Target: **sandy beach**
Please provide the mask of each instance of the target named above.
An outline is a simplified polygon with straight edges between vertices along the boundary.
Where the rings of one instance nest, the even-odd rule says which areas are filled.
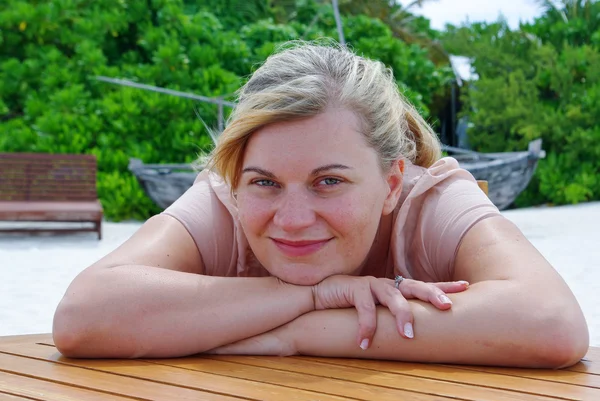
[[[54,310],[70,282],[81,270],[118,246],[140,227],[140,222],[104,223],[104,240],[98,241],[94,234],[85,233],[61,236],[38,235],[34,236],[0,234],[0,269],[2,276],[0,283],[0,336],[8,335],[50,332]],[[503,212],[505,216],[518,225],[528,238],[552,264],[570,286],[581,305],[590,328],[590,345],[600,346],[600,264],[600,201],[576,206],[530,208]]]

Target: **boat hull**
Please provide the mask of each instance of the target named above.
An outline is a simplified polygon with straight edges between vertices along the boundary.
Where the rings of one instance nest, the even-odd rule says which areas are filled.
[[[187,191],[193,184],[198,172],[193,169],[191,165],[161,165],[143,164],[139,159],[130,159],[129,169],[136,177],[142,188],[155,204],[164,210],[169,207],[172,203]]]
[[[531,142],[527,151],[483,154],[467,151],[463,151],[451,156],[457,159],[461,167],[467,170],[478,180],[484,180],[488,182],[490,200],[501,210],[510,206],[516,198],[528,185],[535,171],[539,159],[544,157],[544,153],[541,149],[541,140]],[[188,189],[193,185],[197,173],[191,165],[183,164],[159,164],[155,165],[142,163],[139,159],[131,159],[129,168],[136,177],[147,195],[162,209],[166,209]],[[450,148],[445,148],[451,152]]]
[[[491,201],[501,210],[505,209],[511,205],[517,197],[528,185],[537,167],[538,159],[531,157],[528,152],[514,153],[509,157],[491,161],[482,161],[476,162],[472,161],[460,160],[460,157],[456,157],[461,167],[467,170],[478,180],[484,180],[488,182],[488,195]]]

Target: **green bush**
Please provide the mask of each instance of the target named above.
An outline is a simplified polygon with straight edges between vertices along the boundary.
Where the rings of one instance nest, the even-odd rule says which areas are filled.
[[[308,0],[289,1],[193,0],[6,0],[0,11],[0,152],[90,153],[98,156],[98,191],[108,219],[144,219],[159,211],[146,196],[127,167],[129,158],[136,157],[147,163],[182,163],[194,160],[199,152],[210,150],[212,144],[203,124],[195,115],[195,108],[208,126],[217,127],[217,107],[213,105],[146,91],[112,85],[93,79],[98,75],[130,79],[137,82],[233,100],[233,95],[251,73],[280,43],[292,39],[312,39],[322,36],[338,37],[330,5]],[[437,67],[428,60],[426,52],[415,46],[409,46],[393,37],[388,27],[378,20],[359,15],[345,18],[348,40],[360,53],[383,60],[393,69],[400,85],[409,97],[426,113],[432,96],[444,88],[451,73],[449,67]]]
[[[469,140],[474,149],[481,151],[513,151],[526,149],[527,143],[536,138],[541,138],[548,157],[540,161],[534,178],[529,186],[516,201],[516,206],[529,206],[543,203],[570,204],[600,199],[600,127],[598,123],[600,114],[600,48],[597,40],[600,21],[600,2],[588,2],[591,12],[575,14],[569,2],[562,10],[568,21],[556,14],[557,10],[552,8],[532,24],[524,25],[518,30],[510,30],[504,22],[489,24],[474,24],[460,28],[450,27],[443,40],[449,51],[473,57],[473,69],[479,76],[478,80],[470,83],[467,90],[463,92],[464,114],[470,120]]]

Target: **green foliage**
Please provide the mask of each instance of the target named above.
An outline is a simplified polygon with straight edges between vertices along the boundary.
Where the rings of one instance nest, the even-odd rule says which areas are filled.
[[[94,0],[5,0],[0,10],[0,152],[90,153],[98,156],[98,191],[108,219],[146,219],[159,211],[146,196],[127,167],[130,156],[148,163],[180,163],[193,161],[200,151],[207,151],[213,146],[203,124],[195,117],[195,108],[208,126],[217,127],[217,106],[161,94],[116,86],[94,80],[96,75],[124,78],[143,83],[232,100],[234,93],[257,66],[282,43],[291,39],[314,39],[325,36],[338,38],[330,2],[315,0]],[[408,45],[398,39],[389,26],[374,17],[357,14],[344,18],[347,38],[352,46],[364,55],[380,59],[393,69],[399,85],[426,115],[433,95],[445,90],[451,73],[448,67],[438,67],[429,60],[427,51],[416,45]],[[429,25],[419,19],[419,29],[427,30]]]
[[[403,93],[420,111],[426,117],[430,116],[429,106],[433,101],[433,97],[448,88],[454,76],[452,71],[448,66],[438,67],[429,59],[427,50],[416,45],[409,45],[399,40],[394,39],[391,29],[379,20],[360,15],[346,18],[344,27],[349,31],[346,35],[348,41],[356,52],[370,58],[378,59],[393,70],[398,84]]]
[[[600,19],[600,2],[591,2],[576,13],[571,6],[576,2],[567,2],[563,8],[549,7],[546,13],[532,24],[525,25],[513,32],[502,22],[449,28],[443,41],[450,52],[472,57],[474,70],[480,78],[470,84],[462,96],[466,106],[464,113],[470,120],[469,140],[474,149],[482,151],[506,151],[523,150],[532,139],[541,138],[548,157],[540,161],[534,178],[528,188],[516,201],[516,206],[526,206],[544,203],[569,204],[600,199],[600,129],[597,122],[600,111],[600,54],[597,42]]]

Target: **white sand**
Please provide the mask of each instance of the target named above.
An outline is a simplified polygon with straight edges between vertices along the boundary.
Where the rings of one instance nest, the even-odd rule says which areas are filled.
[[[137,222],[125,223],[104,223],[104,240],[97,241],[94,234],[86,233],[62,236],[52,236],[0,235],[0,335],[24,334],[50,332],[54,310],[70,282],[81,270],[118,246],[141,225]],[[516,223],[530,240],[553,265],[572,289],[581,305],[589,325],[591,346],[600,346],[600,310],[598,306],[600,287],[600,202],[575,206],[550,208],[532,208],[504,212],[505,216]]]

